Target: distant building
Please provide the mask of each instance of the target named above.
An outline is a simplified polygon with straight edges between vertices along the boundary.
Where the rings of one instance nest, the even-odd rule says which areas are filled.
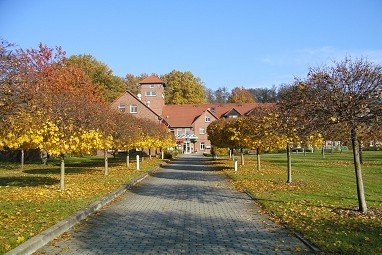
[[[112,103],[110,107],[120,111],[135,115],[139,118],[145,118],[160,122],[166,125],[175,136],[177,143],[177,148],[182,150],[185,154],[199,152],[209,152],[211,148],[211,144],[208,139],[207,128],[210,123],[221,118],[235,118],[248,115],[253,112],[255,108],[264,104],[254,103],[238,103],[216,104],[191,104],[175,105],[165,104],[164,92],[165,82],[153,75],[144,79],[139,83],[140,93],[135,95],[128,91],[125,92]]]

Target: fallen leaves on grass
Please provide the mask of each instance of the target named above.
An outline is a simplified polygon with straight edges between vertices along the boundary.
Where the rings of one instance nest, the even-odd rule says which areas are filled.
[[[312,184],[308,185],[308,183],[301,181],[296,181],[292,183],[289,184],[284,181],[279,180],[265,179],[246,179],[242,180],[239,180],[233,181],[234,184],[239,190],[248,189],[256,193],[258,192],[271,191],[301,191],[310,190],[314,187],[313,186]]]
[[[65,176],[65,190],[59,190],[59,166],[57,171],[53,171],[51,166],[44,168],[40,165],[26,165],[26,170],[22,172],[18,170],[10,169],[0,169],[0,202],[1,206],[0,215],[0,254],[4,253],[63,219],[78,210],[86,206],[116,189],[154,166],[159,165],[160,161],[159,159],[148,160],[141,164],[142,171],[135,170],[133,163],[131,169],[127,169],[122,163],[118,165],[109,166],[109,176],[103,175],[103,167],[85,166],[81,165],[81,163],[73,164],[73,167],[67,166],[67,172]],[[15,164],[14,168],[19,168]],[[13,179],[18,181],[14,183]]]

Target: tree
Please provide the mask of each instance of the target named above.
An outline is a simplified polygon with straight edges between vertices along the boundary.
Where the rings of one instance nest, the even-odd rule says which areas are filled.
[[[90,78],[93,85],[97,86],[102,93],[102,97],[103,97],[105,101],[110,102],[116,98],[122,93],[126,90],[126,85],[123,79],[120,77],[113,75],[113,71],[105,64],[97,60],[91,55],[71,55],[67,60],[68,64],[79,68],[83,70]]]
[[[221,103],[223,104],[228,102],[228,99],[230,95],[227,88],[225,87],[218,87],[218,89],[216,89],[214,93],[215,95],[215,102],[213,103]]]
[[[39,49],[21,50],[22,57],[21,70],[26,70],[21,74],[30,74],[32,79],[25,79],[24,86],[25,88],[21,94],[28,99],[28,107],[24,107],[18,114],[28,113],[35,118],[32,120],[37,123],[43,120],[42,131],[43,140],[38,147],[52,155],[56,155],[61,157],[61,169],[60,188],[64,190],[64,177],[65,169],[64,158],[65,154],[75,152],[82,152],[89,153],[91,149],[100,147],[101,134],[97,130],[95,124],[101,112],[93,110],[102,108],[96,106],[101,101],[97,87],[92,85],[89,77],[83,70],[76,66],[72,65],[67,65],[64,52],[59,47],[54,50],[44,45],[40,44]],[[92,111],[90,115],[88,111]]]
[[[1,118],[0,127],[0,146],[6,146],[11,149],[17,149],[21,150],[21,165],[23,168],[24,158],[24,149],[37,149],[42,139],[40,132],[41,127],[44,122],[44,116],[43,112],[44,106],[44,87],[41,81],[41,74],[47,70],[54,67],[53,65],[56,60],[61,59],[64,53],[58,46],[55,52],[40,44],[38,50],[30,49],[26,50],[18,49],[13,49],[14,45],[2,40],[0,55],[1,68],[0,107]]]
[[[359,151],[360,143],[359,136],[363,126],[381,125],[382,115],[382,66],[369,62],[364,59],[359,59],[353,62],[350,58],[346,58],[341,62],[334,62],[333,66],[325,67],[311,68],[306,79],[296,80],[292,86],[290,91],[294,93],[287,98],[283,98],[280,103],[283,109],[288,109],[289,113],[296,118],[303,118],[307,120],[307,126],[325,134],[329,126],[336,126],[342,133],[346,133],[352,142],[359,208],[360,211],[366,212],[367,208],[364,190]]]
[[[273,103],[277,102],[278,96],[277,94],[277,90],[275,86],[274,87],[273,85],[271,89],[265,88],[257,88],[253,89],[253,88],[248,89],[248,91],[255,102],[262,103]]]
[[[214,91],[211,89],[205,87],[203,88],[204,90],[204,94],[205,92],[206,99],[205,99],[207,103],[211,103],[211,104],[216,102],[215,98]]]
[[[165,95],[165,100],[167,104],[200,104],[206,102],[205,98],[205,93],[203,87],[203,83],[199,77],[195,77],[192,73],[188,71],[184,72],[174,70],[169,73],[162,76],[161,79],[166,82]]]
[[[236,88],[232,89],[231,95],[229,96],[228,101],[230,103],[251,103],[255,102],[248,91],[244,87],[238,88],[240,87],[234,87]]]

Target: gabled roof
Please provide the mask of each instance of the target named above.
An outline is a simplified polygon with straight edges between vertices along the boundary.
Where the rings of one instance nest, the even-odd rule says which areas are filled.
[[[193,123],[198,119],[205,113],[207,113],[212,116],[216,119],[220,119],[213,114],[215,113],[213,113],[208,109],[204,111],[200,114],[196,116],[195,117],[192,123]]]
[[[241,115],[245,115],[253,109],[260,106],[265,106],[261,103],[229,103],[225,104],[195,104],[173,105],[164,105],[162,116],[171,127],[191,127],[196,118],[208,110],[209,113],[218,119],[224,117],[229,112],[233,110],[237,112]]]
[[[154,75],[152,75],[148,77],[139,82],[139,84],[163,84],[164,86],[165,82],[164,81],[160,79],[156,76]]]
[[[159,118],[157,119],[160,120],[167,126],[169,125],[166,120],[159,115],[144,103],[137,97],[132,93],[130,91],[126,90],[126,91],[113,101],[110,105],[114,104],[114,102],[118,101],[123,95],[128,94],[132,97],[142,106],[146,108],[150,111]]]
[[[242,113],[241,113],[234,108],[232,108],[232,109],[225,113],[224,116],[225,117],[232,116],[230,115],[235,115],[240,116],[244,114]]]

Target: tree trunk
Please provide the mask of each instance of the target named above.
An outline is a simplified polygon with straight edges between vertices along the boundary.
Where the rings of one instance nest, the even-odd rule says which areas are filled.
[[[232,156],[232,152],[230,148],[228,149],[229,151],[229,157],[231,160]]]
[[[151,148],[149,148],[149,159],[151,160],[152,159],[151,152]]]
[[[244,155],[242,147],[241,150],[241,165],[242,165],[246,164],[244,162]]]
[[[164,150],[162,148],[161,153],[161,158],[163,161],[164,157]]]
[[[105,148],[104,153],[104,175],[107,176],[108,174],[108,160],[107,151]]]
[[[23,170],[24,169],[25,155],[24,151],[25,150],[21,149],[21,170]]]
[[[291,158],[291,150],[289,142],[287,145],[287,159],[288,167],[287,165],[288,172],[288,176],[287,183],[291,183],[292,181],[292,175]]]
[[[363,149],[362,151],[363,146],[363,142],[361,140],[359,143],[359,151],[360,163],[362,166],[363,162]]]
[[[303,151],[304,156],[306,156],[306,148],[304,146]]]
[[[65,168],[64,155],[63,152],[60,156],[60,190],[64,190],[64,182]]]
[[[257,150],[257,170],[260,171],[261,171],[260,156],[260,151],[258,147]]]
[[[359,150],[360,152],[359,146],[360,148],[359,140],[358,142],[357,132],[355,128],[354,127],[351,131],[352,144],[354,163],[356,177],[357,191],[359,207],[360,212],[366,213],[367,212],[367,208],[363,182],[361,166],[360,157]]]

